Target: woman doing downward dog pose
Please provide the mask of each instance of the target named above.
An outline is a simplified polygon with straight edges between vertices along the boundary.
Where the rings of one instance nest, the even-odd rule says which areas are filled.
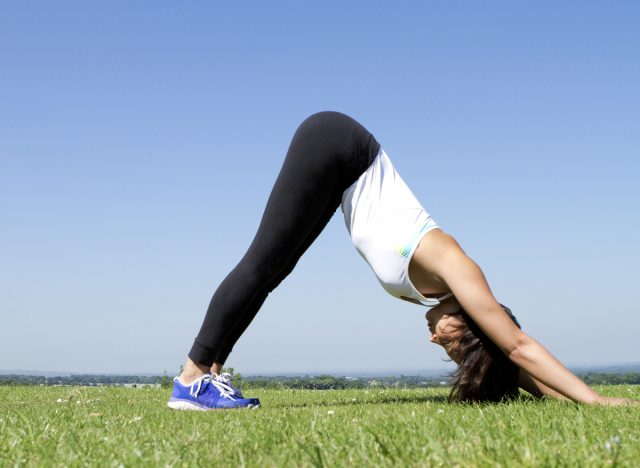
[[[464,252],[454,239],[443,231],[423,208],[400,177],[372,134],[352,118],[336,112],[320,112],[309,117],[298,128],[289,147],[283,166],[272,190],[256,235],[245,255],[219,286],[212,299],[181,376],[174,378],[174,389],[168,405],[175,409],[251,408],[260,406],[256,398],[245,398],[221,370],[234,345],[250,323],[267,297],[293,269],[300,258],[321,232],[338,207],[342,207],[347,228],[356,248],[370,266],[385,290],[395,297],[430,308],[426,315],[432,342],[442,346],[458,367],[452,382],[451,401],[496,401],[517,395],[519,386],[535,396],[548,395],[585,403],[621,404],[631,401],[600,396],[570,372],[540,344],[522,331],[515,317],[495,299],[481,270]]]

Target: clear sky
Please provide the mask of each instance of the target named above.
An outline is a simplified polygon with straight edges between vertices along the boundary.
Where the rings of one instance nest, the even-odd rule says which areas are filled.
[[[640,362],[639,245],[640,212],[640,4],[636,2],[532,2],[332,1],[316,2],[31,1],[2,3],[0,18],[0,367],[81,372],[175,372],[184,361],[216,286],[241,257],[252,238],[293,132],[306,115],[322,110],[337,110],[352,115],[374,134],[423,205],[482,267],[498,299],[511,307],[527,331],[569,365]],[[442,350],[429,344],[423,308],[388,297],[354,249],[339,212],[289,277],[269,298],[227,363],[245,373],[429,369],[447,367]]]

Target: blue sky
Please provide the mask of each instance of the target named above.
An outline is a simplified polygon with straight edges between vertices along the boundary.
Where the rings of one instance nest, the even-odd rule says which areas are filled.
[[[640,309],[636,295],[640,283],[638,243],[640,183],[640,7],[637,2],[292,2],[42,2],[6,2],[0,9],[0,369],[20,368],[82,372],[176,372],[199,328],[212,293],[249,245],[294,130],[309,113],[331,109],[350,114],[373,132],[424,206],[482,267],[497,297],[514,311],[527,331],[569,365],[637,362]],[[339,212],[291,275],[269,298],[227,363],[246,373],[425,369],[446,367],[442,350],[429,344],[422,308],[388,297],[352,246]]]

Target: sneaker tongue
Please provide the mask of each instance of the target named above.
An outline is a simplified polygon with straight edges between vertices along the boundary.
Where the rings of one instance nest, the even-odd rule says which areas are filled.
[[[208,380],[211,378],[211,374],[209,372],[208,374],[204,374],[196,379],[192,381],[186,383],[180,378],[182,377],[176,377],[182,386],[191,386],[198,383],[200,381]]]
[[[211,380],[212,375],[210,374],[212,373],[208,373],[203,375],[194,381],[195,382],[197,382],[199,380],[205,381],[206,380]]]
[[[191,386],[198,385],[202,386],[203,387],[210,383],[212,377],[210,373],[203,375],[194,381],[192,382]]]

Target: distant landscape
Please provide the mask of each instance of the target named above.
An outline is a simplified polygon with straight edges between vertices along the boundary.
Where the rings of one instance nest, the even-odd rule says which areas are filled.
[[[450,378],[450,371],[442,370],[419,370],[394,374],[390,372],[382,372],[377,375],[359,372],[348,373],[329,373],[245,375],[230,368],[224,370],[231,373],[235,384],[256,388],[290,388],[318,390],[368,388],[376,387],[415,388],[446,387]],[[174,375],[164,371],[160,373],[122,374],[86,374],[66,372],[27,370],[0,370],[0,385],[30,385],[97,386],[104,385],[127,386],[151,386],[170,387]],[[577,367],[570,369],[589,385],[640,385],[640,362],[632,364],[586,367]]]

